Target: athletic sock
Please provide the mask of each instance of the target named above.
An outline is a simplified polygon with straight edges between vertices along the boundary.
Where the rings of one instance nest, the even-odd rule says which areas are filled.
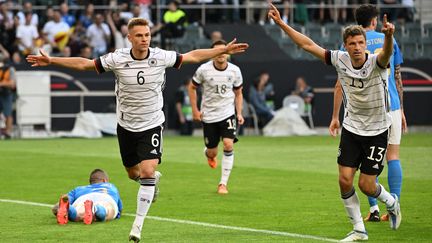
[[[396,194],[400,200],[401,189],[402,183],[402,170],[400,160],[391,160],[389,161],[388,162],[388,181],[390,192]]]
[[[69,220],[74,221],[76,220],[77,214],[76,208],[74,206],[70,205],[68,211],[68,216]]]
[[[360,207],[360,202],[358,197],[355,191],[354,186],[349,192],[341,194],[342,200],[351,223],[353,224],[354,230],[363,232],[367,232],[366,231],[363,220],[361,216]]]
[[[368,196],[368,200],[370,207],[370,211],[372,214],[375,210],[379,211],[378,203],[376,198],[374,197]],[[379,183],[378,176],[376,179],[376,183]]]
[[[97,221],[102,221],[102,222],[106,220],[106,211],[105,207],[104,207],[101,205],[95,205],[95,216]]]
[[[224,151],[224,153],[222,159],[222,164],[221,168],[222,172],[220,183],[220,184],[227,185],[229,178],[233,165],[234,159],[234,155],[233,151]]]
[[[155,187],[155,178],[141,178],[140,181],[141,186],[140,187],[138,191],[137,198],[137,208],[134,223],[135,226],[142,230],[142,226],[145,218],[151,205],[153,199]]]
[[[381,202],[385,203],[387,207],[390,207],[394,205],[395,199],[390,193],[386,191],[384,187],[380,184],[377,184],[377,188],[376,193],[372,196],[374,197],[381,201]]]

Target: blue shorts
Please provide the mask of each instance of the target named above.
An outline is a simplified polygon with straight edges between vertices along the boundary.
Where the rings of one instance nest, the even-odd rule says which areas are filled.
[[[13,94],[11,93],[12,94],[0,95],[0,109],[4,116],[7,117],[12,115],[13,98]]]

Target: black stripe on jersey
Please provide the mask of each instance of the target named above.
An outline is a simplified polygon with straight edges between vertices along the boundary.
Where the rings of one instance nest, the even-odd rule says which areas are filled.
[[[325,63],[328,65],[332,65],[331,60],[331,51],[329,50],[325,50],[325,56],[324,60],[325,58]]]
[[[381,106],[367,108],[363,107],[359,107],[355,106],[351,103],[350,102],[350,106],[357,109],[362,110],[366,110],[375,109],[383,107],[383,105],[379,105]]]
[[[381,120],[379,121],[368,121],[368,123],[367,121],[368,125],[376,123],[381,123],[387,121],[385,120]],[[365,122],[357,120],[351,118],[350,120],[356,122],[363,124]],[[382,117],[382,114],[378,115],[376,116]]]
[[[178,53],[177,52],[176,61],[173,67],[177,69],[179,69],[181,67],[183,60],[183,55],[182,55]]]
[[[100,58],[96,58],[98,59],[93,59],[94,63],[97,73],[100,73],[98,74],[105,72],[105,70],[102,65]]]
[[[200,85],[200,84],[193,80],[192,79],[192,84],[197,87],[201,86]]]
[[[344,107],[345,109],[347,107],[347,103],[346,92],[344,88],[343,89],[343,85],[341,85],[342,94]]]
[[[387,64],[387,67],[383,67],[378,61],[378,57],[376,60],[376,62],[377,66],[382,69],[385,69],[390,68],[390,63]]]
[[[235,87],[234,85],[233,90],[237,90],[243,87],[243,84],[240,84],[242,85]]]
[[[357,130],[366,131],[380,131],[385,130],[384,128],[372,129],[361,129],[352,125],[349,124],[345,122],[343,122],[343,124],[353,128]]]
[[[355,113],[352,109],[348,108],[347,111],[351,114],[355,114],[357,116],[361,116],[370,117],[374,114],[368,114],[356,112]]]
[[[349,71],[354,72],[347,64],[342,61],[340,61]],[[344,76],[350,78],[351,79],[353,78],[349,76]]]

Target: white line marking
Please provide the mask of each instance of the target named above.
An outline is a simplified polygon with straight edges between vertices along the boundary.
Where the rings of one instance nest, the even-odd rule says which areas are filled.
[[[194,221],[166,218],[155,216],[147,216],[146,218],[155,220],[159,221],[163,221],[183,224],[196,225],[213,228],[217,228],[230,230],[250,232],[256,233],[260,233],[274,235],[291,237],[295,238],[310,239],[329,242],[339,242],[339,240],[328,238],[309,235],[305,235],[293,233],[277,231],[265,230],[251,228],[232,226],[221,225]],[[17,200],[4,199],[0,199],[0,202],[20,204],[36,206],[48,207],[52,207],[54,205],[48,204]],[[127,213],[123,213],[122,216],[128,216],[133,217],[136,215]]]

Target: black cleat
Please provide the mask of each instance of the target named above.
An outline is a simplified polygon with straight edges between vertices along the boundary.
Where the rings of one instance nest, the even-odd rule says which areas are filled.
[[[367,217],[364,218],[364,221],[375,222],[380,222],[380,215],[378,210],[373,211],[375,212],[370,213],[370,211],[367,216]]]

